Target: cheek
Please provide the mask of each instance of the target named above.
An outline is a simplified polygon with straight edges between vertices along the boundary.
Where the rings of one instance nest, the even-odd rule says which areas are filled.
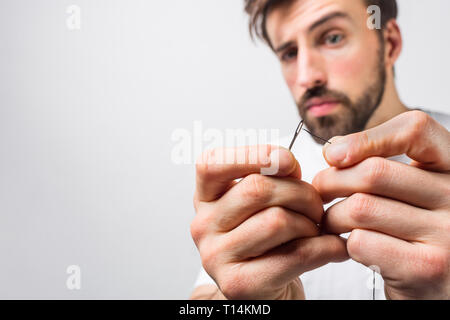
[[[369,72],[371,69],[371,60],[367,58],[367,53],[359,52],[354,52],[328,61],[329,71],[328,75],[329,85],[330,89],[336,89],[351,94],[353,92],[358,93],[360,88],[365,88],[367,84],[371,81],[371,76]]]
[[[295,70],[291,67],[283,67],[282,71],[283,77],[287,85],[291,91],[292,91],[296,81],[296,72],[294,72]]]
[[[295,99],[297,101],[301,93],[301,89],[300,87],[296,85],[297,77],[297,76],[296,72],[294,68],[287,68],[282,70],[283,77],[285,81],[285,82],[289,89],[292,95]]]
[[[348,80],[357,79],[361,77],[365,77],[364,72],[367,68],[367,59],[360,58],[362,57],[354,53],[354,55],[347,55],[336,60],[330,63],[330,70],[333,78],[340,78],[344,80]]]

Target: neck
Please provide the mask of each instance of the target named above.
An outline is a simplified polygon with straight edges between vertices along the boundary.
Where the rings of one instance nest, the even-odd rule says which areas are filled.
[[[379,106],[373,114],[366,125],[365,130],[375,127],[389,120],[402,113],[409,111],[409,110],[401,101],[396,88],[392,71],[388,72],[386,86],[384,94],[381,102]]]

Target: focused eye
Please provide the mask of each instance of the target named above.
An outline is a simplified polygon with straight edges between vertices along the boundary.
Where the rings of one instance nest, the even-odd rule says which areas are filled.
[[[282,55],[281,59],[286,62],[296,58],[298,50],[295,48],[293,48],[288,50]]]
[[[342,34],[331,34],[325,37],[325,43],[329,45],[335,45],[340,43],[343,39],[344,38]]]

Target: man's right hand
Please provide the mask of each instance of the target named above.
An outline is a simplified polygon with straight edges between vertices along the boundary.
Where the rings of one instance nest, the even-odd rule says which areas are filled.
[[[197,213],[191,225],[191,234],[200,253],[204,269],[215,281],[223,295],[229,299],[284,299],[305,298],[303,288],[298,277],[305,272],[331,262],[339,262],[348,259],[345,241],[336,235],[321,235],[318,226],[322,218],[323,210],[322,200],[316,190],[308,183],[301,181],[301,172],[300,165],[288,150],[272,146],[255,146],[229,149],[218,149],[206,152],[197,160],[196,188],[194,199],[194,206]],[[278,170],[272,177],[260,174],[262,168],[266,168],[277,159]],[[235,159],[240,155],[245,155],[245,161],[229,164],[223,163],[222,159]],[[249,159],[258,159],[250,163]],[[279,156],[275,160],[273,154]],[[234,180],[243,178],[238,182]]]

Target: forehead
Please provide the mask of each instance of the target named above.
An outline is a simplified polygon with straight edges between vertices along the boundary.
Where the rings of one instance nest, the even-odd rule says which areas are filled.
[[[267,31],[270,38],[274,45],[281,42],[286,41],[299,32],[306,32],[308,28],[325,16],[337,12],[341,12],[346,14],[356,23],[362,23],[358,20],[365,20],[366,7],[364,0],[292,0],[290,1],[285,1],[273,8],[268,15],[266,25]]]

